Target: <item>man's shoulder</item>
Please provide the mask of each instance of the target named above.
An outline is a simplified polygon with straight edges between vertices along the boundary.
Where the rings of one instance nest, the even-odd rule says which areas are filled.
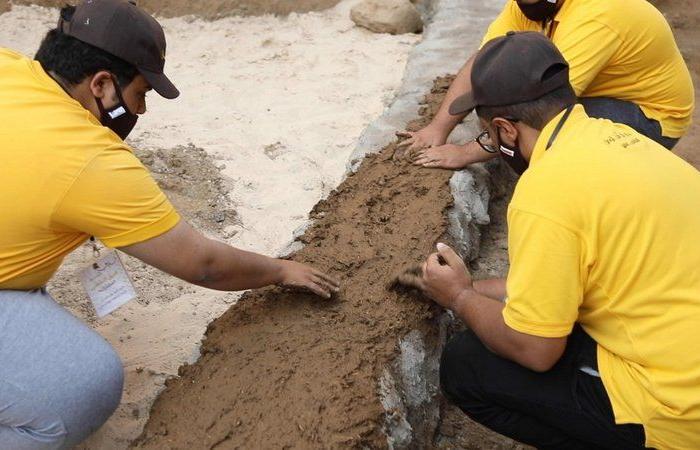
[[[0,63],[7,61],[27,60],[27,57],[15,51],[5,47],[0,47]]]
[[[561,26],[574,25],[581,25],[586,23],[595,24],[602,24],[608,27],[612,30],[624,29],[633,23],[645,22],[647,20],[654,19],[653,15],[658,15],[658,10],[646,0],[567,0],[572,2],[569,8],[565,9],[566,13],[562,20]]]

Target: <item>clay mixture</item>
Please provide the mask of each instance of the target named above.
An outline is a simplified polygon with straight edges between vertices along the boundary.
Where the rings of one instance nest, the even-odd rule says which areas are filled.
[[[438,310],[430,303],[410,294],[387,290],[392,274],[408,261],[421,261],[446,231],[445,210],[452,204],[447,184],[452,173],[448,171],[420,169],[393,159],[395,148],[393,143],[378,154],[368,157],[356,174],[346,179],[326,200],[319,203],[310,214],[315,223],[298,239],[306,246],[291,257],[295,260],[312,263],[328,271],[344,282],[340,295],[324,302],[309,295],[275,289],[255,291],[243,296],[238,304],[209,326],[198,362],[180,369],[181,377],[170,381],[152,409],[151,417],[136,447],[146,449],[229,448],[290,448],[385,447],[387,438],[382,435],[383,410],[377,395],[380,372],[393,355],[398,339],[420,323],[427,327]],[[449,84],[439,79],[424,117],[410,125],[414,129],[426,124]]]

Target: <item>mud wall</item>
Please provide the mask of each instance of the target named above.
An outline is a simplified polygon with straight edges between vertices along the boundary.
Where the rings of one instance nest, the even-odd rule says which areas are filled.
[[[339,297],[326,302],[301,293],[289,292],[275,288],[251,292],[209,327],[202,348],[202,357],[193,365],[181,367],[180,378],[170,380],[152,410],[150,420],[135,447],[147,449],[224,448],[396,447],[423,446],[431,439],[430,429],[416,433],[412,424],[427,423],[414,406],[426,399],[412,395],[423,389],[433,402],[435,390],[409,366],[411,360],[422,362],[421,343],[425,353],[440,346],[440,309],[411,293],[386,290],[393,273],[407,263],[422,260],[448,228],[447,210],[453,202],[448,187],[451,172],[421,169],[393,159],[395,147],[393,143],[379,153],[367,157],[356,174],[350,176],[310,213],[314,223],[298,240],[305,246],[290,257],[294,260],[311,263],[324,268],[344,283]],[[411,383],[419,389],[396,388],[395,410],[386,412],[379,394],[381,385],[391,388],[388,372],[396,385]],[[445,93],[444,87],[436,89],[427,99],[435,106]],[[393,422],[399,422],[410,435],[401,437],[394,432]],[[415,128],[426,123],[430,116],[425,116],[411,125]]]
[[[471,260],[479,252],[480,226],[489,222],[487,172],[481,168],[456,173],[416,168],[394,159],[393,134],[420,110],[421,119],[410,124],[413,130],[425,125],[436,111],[451,80],[439,77],[421,106],[419,101],[432,82],[436,71],[457,71],[472,50],[463,45],[470,38],[477,43],[486,23],[498,7],[471,0],[442,0],[424,5],[430,17],[423,41],[415,50],[405,76],[402,90],[390,108],[364,132],[350,164],[349,178],[311,213],[312,222],[289,248],[296,251],[291,258],[327,267],[346,284],[339,298],[329,304],[275,289],[251,293],[209,327],[198,363],[181,368],[181,378],[172,381],[153,407],[150,421],[135,447],[152,448],[324,447],[423,448],[433,445],[441,416],[437,382],[438,359],[450,320],[434,306],[411,293],[386,291],[393,271],[424,258],[440,237],[453,236],[462,255]],[[468,124],[453,133],[452,140],[462,140],[470,133]]]

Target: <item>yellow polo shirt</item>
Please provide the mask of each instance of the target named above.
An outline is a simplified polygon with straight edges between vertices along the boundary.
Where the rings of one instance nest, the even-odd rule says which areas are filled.
[[[588,117],[580,104],[576,106],[549,151],[544,148],[562,114],[544,127],[533,153],[530,166],[517,184],[508,212],[510,270],[507,279],[508,300],[503,313],[506,324],[517,331],[543,337],[561,337],[569,335],[576,321],[597,341],[599,370],[618,423],[643,423],[648,445],[662,449],[697,449],[700,442],[700,221],[700,171],[627,126]]]
[[[689,71],[677,46],[669,25],[661,13],[646,0],[565,0],[553,21],[543,29],[543,24],[526,19],[514,0],[508,2],[502,12],[489,28],[482,44],[509,31],[542,31],[548,35],[570,64],[570,81],[579,97],[610,97],[632,102],[639,106],[647,117],[659,121],[664,137],[681,138],[690,127],[694,105],[694,89]]]
[[[56,82],[45,73],[40,64],[9,50],[0,47],[0,289],[32,289],[44,286],[59,266],[65,256],[92,235],[111,247],[121,247],[147,240],[168,231],[178,223],[179,216],[147,171],[124,142],[65,92]]]

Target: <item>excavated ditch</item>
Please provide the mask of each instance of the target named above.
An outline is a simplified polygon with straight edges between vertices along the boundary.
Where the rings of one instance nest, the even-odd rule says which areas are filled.
[[[181,367],[178,378],[169,380],[151,411],[149,423],[133,447],[144,449],[308,448],[425,446],[438,421],[429,410],[414,425],[430,421],[432,430],[412,430],[411,425],[415,403],[404,389],[394,389],[404,381],[392,374],[393,369],[409,363],[419,352],[440,347],[440,309],[412,293],[386,289],[394,273],[409,263],[421,261],[448,230],[447,212],[453,201],[448,187],[451,171],[420,169],[393,157],[396,149],[394,142],[375,155],[368,155],[357,172],[351,175],[325,200],[320,202],[311,213],[313,223],[298,240],[305,246],[289,258],[318,266],[343,281],[342,292],[335,298],[326,302],[302,293],[273,288],[252,291],[207,328],[200,359],[194,364]],[[409,125],[415,130],[429,121],[448,88],[449,79],[438,79],[423,106],[420,118]],[[435,391],[420,377],[412,381],[424,385],[418,390],[434,397]],[[416,437],[401,435],[401,424],[404,431],[416,432]]]

